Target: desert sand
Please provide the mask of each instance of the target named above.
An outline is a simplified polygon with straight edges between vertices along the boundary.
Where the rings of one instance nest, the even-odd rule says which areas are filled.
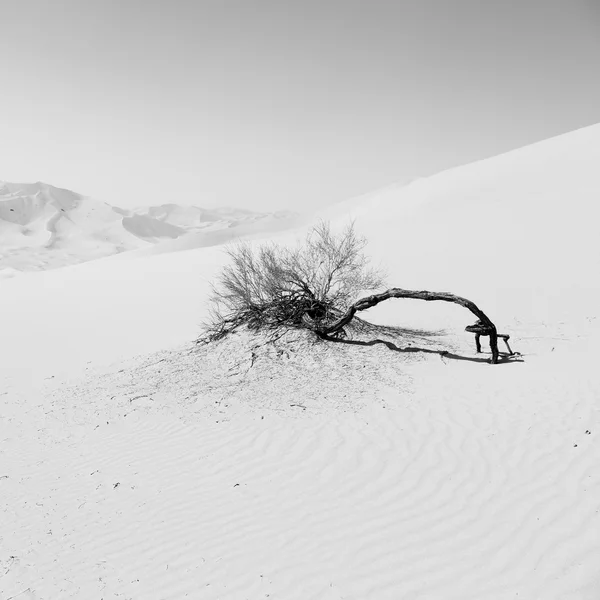
[[[491,366],[488,353],[476,355],[472,336],[463,329],[474,317],[456,305],[394,300],[361,314],[367,321],[396,329],[353,329],[345,342],[327,343],[302,332],[289,333],[275,342],[242,330],[214,344],[197,345],[211,281],[226,259],[220,247],[178,241],[62,268],[0,279],[0,313],[3,317],[0,351],[0,597],[7,600],[116,599],[447,600],[594,600],[600,597],[600,291],[599,270],[600,126],[593,126],[490,159],[336,205],[317,215],[342,228],[350,218],[369,240],[368,252],[388,273],[389,286],[453,292],[476,301],[506,334],[518,355]],[[289,231],[255,235],[256,243],[269,239],[292,244],[304,234],[305,226]]]

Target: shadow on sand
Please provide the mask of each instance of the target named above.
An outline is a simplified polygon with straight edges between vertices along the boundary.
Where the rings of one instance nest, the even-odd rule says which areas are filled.
[[[379,345],[384,345],[391,351],[402,353],[417,353],[436,354],[443,358],[447,358],[453,360],[480,363],[491,363],[491,358],[481,357],[462,356],[449,351],[409,345],[403,348],[391,341],[378,338],[366,341],[357,339],[351,339],[342,337],[322,336],[325,340],[336,343],[365,347]],[[365,321],[361,321],[356,329],[362,334],[369,333],[376,333],[393,336],[407,340],[418,340],[424,342],[444,334],[444,331],[431,331],[374,325]],[[525,362],[519,354],[510,354],[501,352],[498,364],[505,364]]]

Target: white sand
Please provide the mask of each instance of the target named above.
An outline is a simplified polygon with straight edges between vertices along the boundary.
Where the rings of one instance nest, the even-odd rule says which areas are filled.
[[[64,598],[207,599],[563,599],[594,600],[600,597],[600,504],[599,245],[596,234],[600,189],[600,127],[596,126],[509,154],[367,197],[345,206],[370,239],[374,257],[389,267],[390,285],[452,291],[474,299],[509,334],[522,359],[494,366],[477,360],[470,335],[462,332],[473,316],[459,307],[395,300],[364,315],[371,320],[418,329],[400,334],[352,333],[355,342],[381,338],[398,346],[316,343],[308,336],[294,333],[270,345],[243,332],[212,346],[191,345],[203,316],[208,283],[224,259],[216,247],[117,257],[68,268],[0,280],[0,312],[3,316],[0,392],[0,598],[55,600]],[[348,217],[343,206],[329,212],[341,225]],[[489,219],[489,234],[474,227]]]

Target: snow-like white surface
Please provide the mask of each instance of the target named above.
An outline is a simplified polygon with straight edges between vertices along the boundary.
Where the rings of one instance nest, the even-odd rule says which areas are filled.
[[[213,245],[223,239],[233,239],[254,231],[272,231],[275,222],[278,228],[289,228],[295,223],[297,216],[286,211],[272,214],[233,209],[208,210],[192,206],[179,206],[172,204],[128,210],[118,208],[101,201],[43,183],[20,184],[0,182],[0,277],[6,278],[5,269],[9,273],[50,269],[76,264],[140,248],[150,248],[163,242],[176,239],[181,241],[191,235],[197,245],[206,246]]]
[[[109,204],[39,182],[35,184],[15,184],[0,182],[0,270],[11,269],[18,271],[43,270],[86,261],[143,246],[148,243],[123,229],[122,218]]]
[[[453,292],[475,300],[506,333],[523,358],[491,366],[473,352],[473,339],[462,330],[474,319],[464,309],[442,303],[390,301],[363,315],[370,320],[413,328],[384,339],[376,332],[342,343],[315,343],[307,336],[291,336],[271,345],[241,333],[212,346],[194,346],[211,280],[224,260],[219,248],[193,243],[147,254],[142,250],[63,269],[0,279],[2,440],[0,459],[0,598],[279,599],[595,599],[600,597],[600,375],[595,367],[600,357],[598,203],[600,196],[600,126],[595,126],[398,188],[391,188],[323,212],[341,227],[351,216],[370,241],[369,252],[388,269],[390,285]],[[277,239],[293,241],[302,231],[277,233]]]

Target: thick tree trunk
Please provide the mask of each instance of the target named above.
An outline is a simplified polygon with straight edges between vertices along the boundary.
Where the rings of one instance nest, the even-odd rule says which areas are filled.
[[[317,324],[306,321],[306,325],[321,335],[329,335],[338,332],[345,326],[349,324],[357,312],[370,308],[386,300],[393,298],[404,298],[431,301],[443,301],[457,304],[466,308],[479,318],[480,335],[489,335],[492,354],[492,363],[496,364],[499,358],[497,329],[494,324],[481,309],[470,300],[445,292],[414,291],[397,288],[391,288],[384,292],[363,298],[354,303],[339,319],[329,324]]]

